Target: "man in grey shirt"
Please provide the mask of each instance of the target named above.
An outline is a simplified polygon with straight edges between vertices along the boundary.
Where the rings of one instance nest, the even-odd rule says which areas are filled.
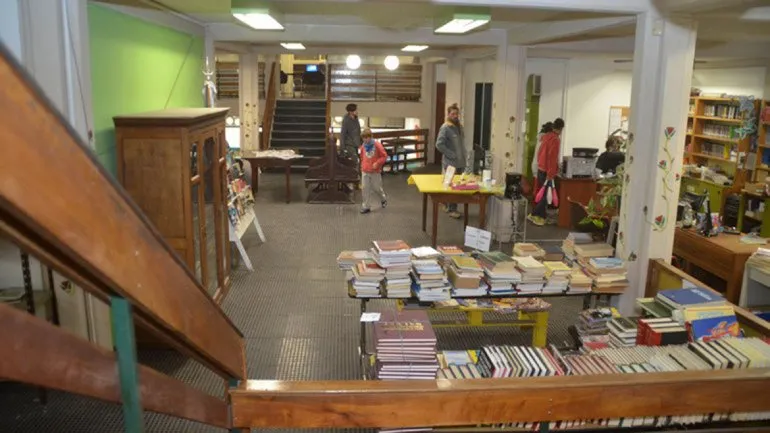
[[[456,174],[462,174],[466,168],[467,154],[464,144],[464,134],[462,126],[459,119],[460,111],[456,103],[448,107],[446,120],[439,130],[436,142],[436,147],[442,154],[442,172],[449,166],[456,167]],[[447,206],[447,210],[452,218],[459,219],[462,215],[458,212],[456,203],[452,203]]]
[[[344,117],[341,124],[340,141],[341,155],[354,160],[358,165],[358,156],[360,147],[362,143],[361,133],[361,129],[357,114],[357,105],[351,103],[346,106],[347,113]]]

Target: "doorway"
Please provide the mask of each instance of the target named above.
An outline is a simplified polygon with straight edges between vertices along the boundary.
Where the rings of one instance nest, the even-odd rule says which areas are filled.
[[[434,132],[434,144],[439,130],[445,121],[446,99],[446,83],[442,82],[437,82],[435,92],[435,109]],[[434,145],[434,163],[441,164],[442,155]]]
[[[475,83],[474,111],[473,136],[473,167],[474,173],[479,173],[488,166],[485,156],[490,151],[492,115],[492,83]]]

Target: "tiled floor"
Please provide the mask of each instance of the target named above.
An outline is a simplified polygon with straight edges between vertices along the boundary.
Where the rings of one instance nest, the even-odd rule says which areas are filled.
[[[305,193],[301,174],[293,177],[294,203],[284,204],[284,181],[282,175],[263,176],[257,201],[257,214],[268,241],[261,244],[253,228],[243,239],[255,269],[252,274],[241,267],[233,272],[233,285],[222,307],[245,335],[249,378],[256,379],[301,380],[316,379],[357,379],[361,374],[358,358],[359,328],[359,303],[348,298],[335,259],[340,250],[368,248],[372,239],[403,239],[412,245],[429,245],[429,236],[420,229],[420,196],[413,187],[407,187],[405,175],[386,175],[384,184],[389,197],[389,208],[366,215],[359,215],[357,205],[312,205],[304,203]],[[119,406],[57,392],[49,392],[49,402],[45,406],[38,404],[36,389],[12,383],[0,383],[0,432],[122,432],[122,414]],[[214,395],[223,395],[223,381],[197,364],[174,353],[163,351],[140,351],[142,362]],[[484,344],[505,342],[527,344],[532,334],[513,328],[484,328],[480,330],[461,328],[437,330],[440,349],[473,348]],[[577,299],[554,299],[548,340],[559,342],[567,340],[566,328],[573,320],[582,303]],[[149,413],[145,415],[148,432],[206,432],[219,430],[191,422]],[[441,213],[438,236],[441,243],[463,243],[462,223]],[[554,228],[530,228],[528,236],[535,239],[563,239],[564,232]],[[389,308],[386,301],[373,301],[371,308]],[[471,209],[471,222],[475,221],[477,209]]]

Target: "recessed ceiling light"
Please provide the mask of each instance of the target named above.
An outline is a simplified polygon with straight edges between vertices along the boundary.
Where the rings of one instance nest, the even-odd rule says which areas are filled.
[[[409,52],[420,52],[425,50],[430,46],[426,45],[408,45],[403,48],[402,47],[402,51]]]
[[[361,64],[361,60],[360,56],[356,55],[349,55],[346,59],[346,65],[349,69],[354,70],[359,68]]]
[[[275,14],[266,9],[232,9],[231,12],[234,17],[245,24],[257,30],[284,30],[284,28],[275,16]]]
[[[433,31],[436,33],[451,34],[463,34],[486,24],[491,20],[491,15],[473,14],[454,14],[450,20]]]
[[[305,46],[301,43],[295,43],[285,42],[280,44],[283,48],[290,50],[306,50]]]
[[[391,56],[387,56],[384,60],[384,65],[388,70],[392,71],[398,68],[399,67],[400,61],[398,57],[397,56],[389,55]]]

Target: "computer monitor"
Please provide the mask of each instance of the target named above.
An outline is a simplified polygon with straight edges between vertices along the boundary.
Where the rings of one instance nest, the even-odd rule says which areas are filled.
[[[306,68],[305,72],[318,72],[318,65],[312,64],[314,65],[309,65],[311,64],[307,65],[306,64]]]

